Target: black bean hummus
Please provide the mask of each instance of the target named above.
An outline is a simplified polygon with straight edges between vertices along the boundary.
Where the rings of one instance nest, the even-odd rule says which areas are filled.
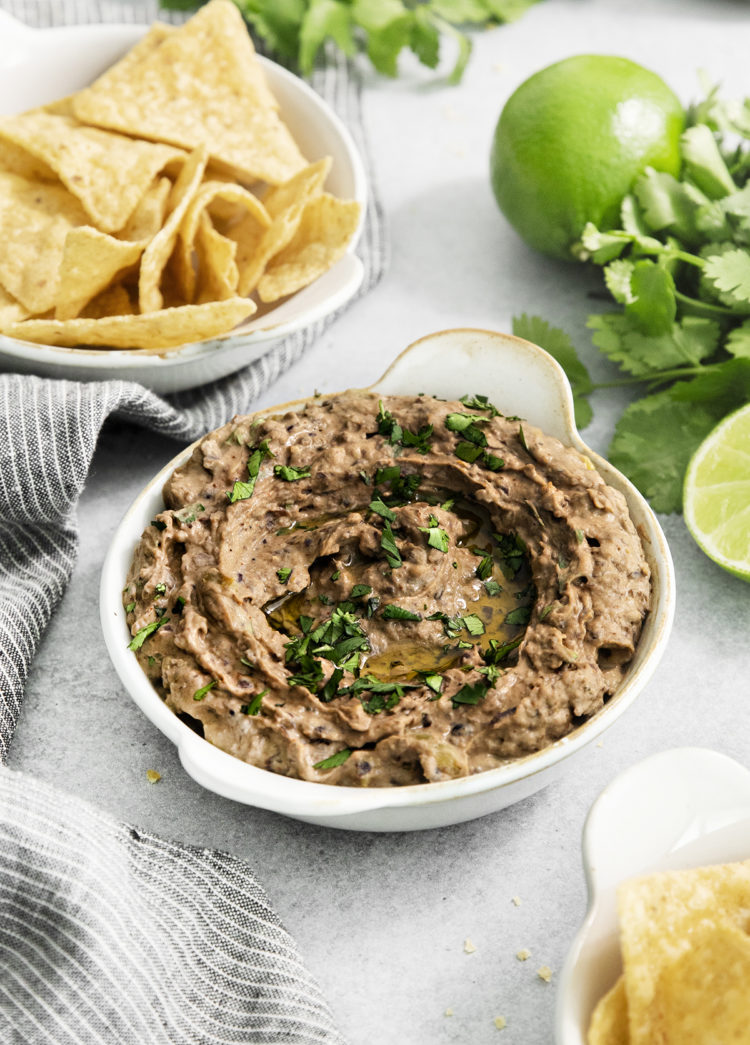
[[[124,595],[134,650],[142,667],[169,707],[218,747],[253,765],[295,778],[350,786],[391,786],[437,781],[481,772],[545,747],[590,717],[615,692],[635,648],[650,601],[650,572],[622,495],[608,486],[586,458],[521,419],[503,416],[481,395],[459,401],[350,392],[315,400],[272,416],[240,417],[204,438],[164,487],[165,508],[146,529],[135,554]]]

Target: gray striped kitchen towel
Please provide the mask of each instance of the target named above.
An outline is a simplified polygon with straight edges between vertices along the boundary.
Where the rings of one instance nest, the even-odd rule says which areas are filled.
[[[87,475],[101,427],[110,415],[186,442],[251,408],[253,400],[312,345],[326,321],[280,343],[242,372],[198,390],[162,398],[129,381],[84,383],[0,374],[0,1041],[5,1045],[118,1045],[252,1043],[295,1045],[343,1045],[331,1013],[250,869],[231,855],[170,843],[115,821],[90,806],[3,766],[16,725],[30,663],[41,635],[67,584],[77,552],[76,504]],[[376,195],[361,115],[361,88],[355,69],[337,54],[328,54],[312,76],[313,86],[337,111],[354,135],[370,174],[370,203],[359,251],[366,269],[361,294],[375,286],[388,262],[383,217]],[[0,0],[0,7],[34,27],[99,21],[149,23],[158,16],[174,22],[186,16],[158,12],[153,0]]]

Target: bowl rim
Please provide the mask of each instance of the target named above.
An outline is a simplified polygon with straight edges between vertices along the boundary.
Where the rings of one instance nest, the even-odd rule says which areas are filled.
[[[364,272],[355,252],[363,233],[368,203],[368,183],[363,159],[351,133],[337,113],[307,82],[270,58],[256,53],[256,57],[266,72],[273,90],[277,82],[294,91],[332,127],[341,143],[348,160],[354,190],[350,198],[360,204],[359,222],[343,257],[327,272],[346,266],[355,268],[346,281],[347,295],[341,300],[341,292],[334,294],[306,312],[281,323],[273,324],[273,308],[259,318],[269,323],[251,331],[233,330],[214,338],[161,349],[129,349],[58,346],[27,341],[0,333],[0,356],[25,362],[76,370],[102,369],[103,374],[126,377],[129,370],[135,367],[163,371],[197,362],[242,338],[243,348],[264,345],[295,333],[319,320],[342,305],[357,290]],[[105,22],[48,27],[30,27],[5,11],[0,11],[5,22],[22,36],[43,38],[48,34],[59,34],[70,48],[75,47],[82,36],[90,37],[92,49],[98,39],[123,37],[123,53],[152,27],[146,23]]]
[[[589,808],[582,834],[582,859],[588,893],[587,912],[570,945],[559,976],[555,1016],[555,1040],[558,1045],[586,1045],[588,1025],[593,1008],[584,994],[592,994],[591,967],[602,980],[596,1002],[614,982],[610,975],[621,966],[615,890],[626,879],[659,871],[697,867],[749,858],[750,770],[732,757],[711,748],[687,746],[661,750],[622,770],[602,790]]]
[[[572,393],[563,369],[542,348],[515,336],[479,328],[461,327],[427,334],[403,349],[379,379],[359,391],[378,392],[385,383],[398,377],[420,352],[431,349],[437,339],[474,338],[481,343],[510,346],[533,359],[544,370],[557,392],[570,445],[586,455],[606,479],[627,495],[629,506],[635,501],[649,524],[652,574],[658,581],[658,605],[652,606],[646,625],[651,635],[651,647],[627,674],[616,694],[594,715],[564,737],[538,751],[474,775],[430,783],[368,789],[318,783],[281,776],[239,760],[200,737],[167,708],[125,646],[130,636],[120,598],[125,572],[118,572],[123,561],[129,563],[143,527],[136,529],[134,524],[147,518],[160,503],[162,485],[175,468],[185,461],[201,440],[197,440],[173,457],[138,494],[117,528],[103,563],[100,588],[101,623],[110,658],[127,691],[148,717],[177,745],[181,759],[190,761],[190,770],[202,768],[195,761],[211,763],[205,768],[215,790],[224,771],[244,777],[242,788],[230,781],[228,794],[234,798],[246,785],[254,796],[238,800],[292,815],[324,809],[327,816],[336,817],[389,808],[431,805],[499,790],[539,775],[569,758],[602,734],[632,703],[649,680],[668,641],[675,605],[673,564],[667,543],[657,519],[643,497],[626,478],[584,443],[575,427]],[[281,411],[315,399],[312,395],[265,407],[247,416]],[[268,801],[271,790],[277,793],[273,802]],[[416,394],[416,390],[403,389],[403,394]]]

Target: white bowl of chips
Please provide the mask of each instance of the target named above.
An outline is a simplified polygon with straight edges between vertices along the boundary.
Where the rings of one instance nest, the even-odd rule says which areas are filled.
[[[556,1045],[605,1045],[662,1041],[666,1043],[747,1041],[750,1007],[746,985],[750,967],[750,937],[746,933],[750,903],[750,771],[730,758],[712,750],[684,747],[659,753],[621,773],[602,793],[590,810],[583,835],[583,857],[589,892],[589,912],[574,941],[561,974],[557,996]],[[629,1036],[627,1026],[628,1010],[636,1026]],[[745,1036],[732,1036],[738,1019]]]
[[[305,82],[255,53],[237,9],[229,0],[213,0],[183,27],[101,25],[32,30],[0,11],[0,235],[4,244],[0,268],[0,366],[7,370],[89,380],[117,377],[136,380],[159,392],[177,391],[230,374],[263,354],[272,342],[319,321],[349,301],[361,284],[364,268],[355,253],[367,199],[363,161],[343,123]]]
[[[613,467],[586,447],[575,429],[571,389],[560,366],[541,348],[515,337],[485,330],[459,329],[434,333],[412,344],[368,391],[383,395],[423,393],[454,400],[475,383],[506,414],[518,414],[587,456],[606,481],[623,493],[640,534],[652,575],[652,605],[633,659],[615,695],[601,709],[567,735],[540,750],[484,772],[452,779],[397,787],[344,787],[291,778],[253,766],[213,746],[167,707],[127,646],[132,638],[121,596],[135,549],[146,526],[164,508],[163,487],[169,476],[191,456],[193,445],[169,462],[141,492],[118,527],[103,565],[100,590],[101,623],[109,655],[124,686],[141,711],[176,745],[183,767],[201,785],[228,798],[313,823],[352,830],[416,830],[447,826],[497,811],[532,794],[555,779],[629,707],[648,682],[668,641],[674,609],[674,579],[670,554],[656,517],[634,487]],[[285,411],[303,401],[265,409],[264,415]]]

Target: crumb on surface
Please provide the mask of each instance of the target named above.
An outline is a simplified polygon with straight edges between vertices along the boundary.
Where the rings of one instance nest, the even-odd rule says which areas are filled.
[[[604,746],[604,745],[603,741],[599,741],[596,745],[597,748],[603,748]]]
[[[542,965],[537,971],[538,977],[548,983],[551,981],[552,971],[550,967],[546,965]]]
[[[525,948],[521,948],[516,954],[517,959],[522,962],[526,960],[531,957],[531,951]]]
[[[471,939],[467,937],[464,942],[464,951],[467,955],[475,952],[476,948]]]
[[[516,895],[515,894],[512,898],[512,902],[516,907],[520,906],[522,902],[520,896]]]
[[[148,769],[146,772],[146,776],[149,783],[153,784],[161,780],[161,774],[157,771],[153,769]]]
[[[449,1017],[453,1016],[453,1009],[449,1007],[445,1009],[444,1016]]]
[[[505,1028],[507,1024],[505,1018],[502,1016],[498,1016],[494,1018],[494,1024],[496,1029],[501,1030]]]

